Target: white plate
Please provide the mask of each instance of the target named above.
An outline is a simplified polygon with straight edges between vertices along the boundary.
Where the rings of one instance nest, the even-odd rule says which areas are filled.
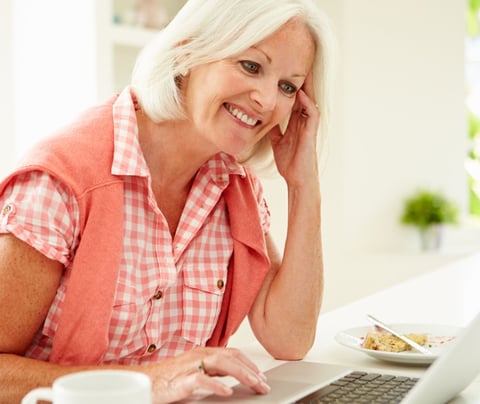
[[[391,324],[393,328],[403,334],[412,333],[418,333],[427,334],[427,342],[425,346],[432,351],[432,355],[426,355],[415,351],[395,352],[387,352],[379,351],[363,348],[362,344],[368,332],[374,331],[374,326],[368,326],[349,329],[336,334],[335,340],[342,345],[357,350],[377,359],[392,362],[420,365],[427,365],[431,363],[438,357],[441,352],[459,333],[462,328],[458,327],[432,324]]]

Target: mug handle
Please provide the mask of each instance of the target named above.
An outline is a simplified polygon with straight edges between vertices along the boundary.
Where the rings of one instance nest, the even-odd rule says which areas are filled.
[[[50,388],[38,388],[31,391],[22,399],[21,404],[35,404],[40,400],[44,400],[48,401],[53,402],[53,390]]]

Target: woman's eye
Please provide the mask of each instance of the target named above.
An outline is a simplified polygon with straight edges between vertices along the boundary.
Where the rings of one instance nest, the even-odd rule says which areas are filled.
[[[279,85],[283,92],[289,95],[294,94],[296,93],[297,89],[293,84],[286,82],[281,82]]]
[[[242,66],[247,72],[252,73],[256,73],[259,71],[260,67],[258,63],[252,61],[244,60],[246,61],[241,61],[241,64]]]

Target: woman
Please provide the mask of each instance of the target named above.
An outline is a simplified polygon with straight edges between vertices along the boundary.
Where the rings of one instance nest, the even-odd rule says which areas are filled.
[[[164,31],[145,48],[137,62],[130,87],[100,106],[90,109],[70,125],[37,146],[0,186],[0,294],[2,301],[0,309],[0,402],[16,402],[31,388],[52,383],[55,378],[74,371],[106,367],[127,368],[146,372],[153,380],[156,402],[168,402],[188,397],[201,387],[220,395],[231,395],[231,389],[209,376],[231,375],[261,395],[269,391],[264,375],[240,351],[224,347],[247,314],[255,336],[273,357],[288,360],[302,359],[312,345],[322,298],[323,279],[320,222],[320,198],[316,144],[321,109],[323,125],[326,119],[330,38],[326,24],[311,0],[231,0],[227,9],[221,0],[190,0]],[[282,258],[269,235],[269,212],[252,165],[267,160],[270,151],[288,189],[288,230]]]

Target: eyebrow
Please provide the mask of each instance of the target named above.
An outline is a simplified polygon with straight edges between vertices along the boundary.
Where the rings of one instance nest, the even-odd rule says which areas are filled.
[[[255,46],[252,46],[252,48],[260,52],[265,56],[269,63],[272,63],[272,59],[270,57],[266,52],[259,48]]]
[[[272,60],[270,56],[264,51],[256,46],[252,46],[251,48],[256,49],[254,50],[258,51],[264,55],[269,63],[271,64],[272,62]],[[306,78],[306,74],[293,74],[292,77]]]

